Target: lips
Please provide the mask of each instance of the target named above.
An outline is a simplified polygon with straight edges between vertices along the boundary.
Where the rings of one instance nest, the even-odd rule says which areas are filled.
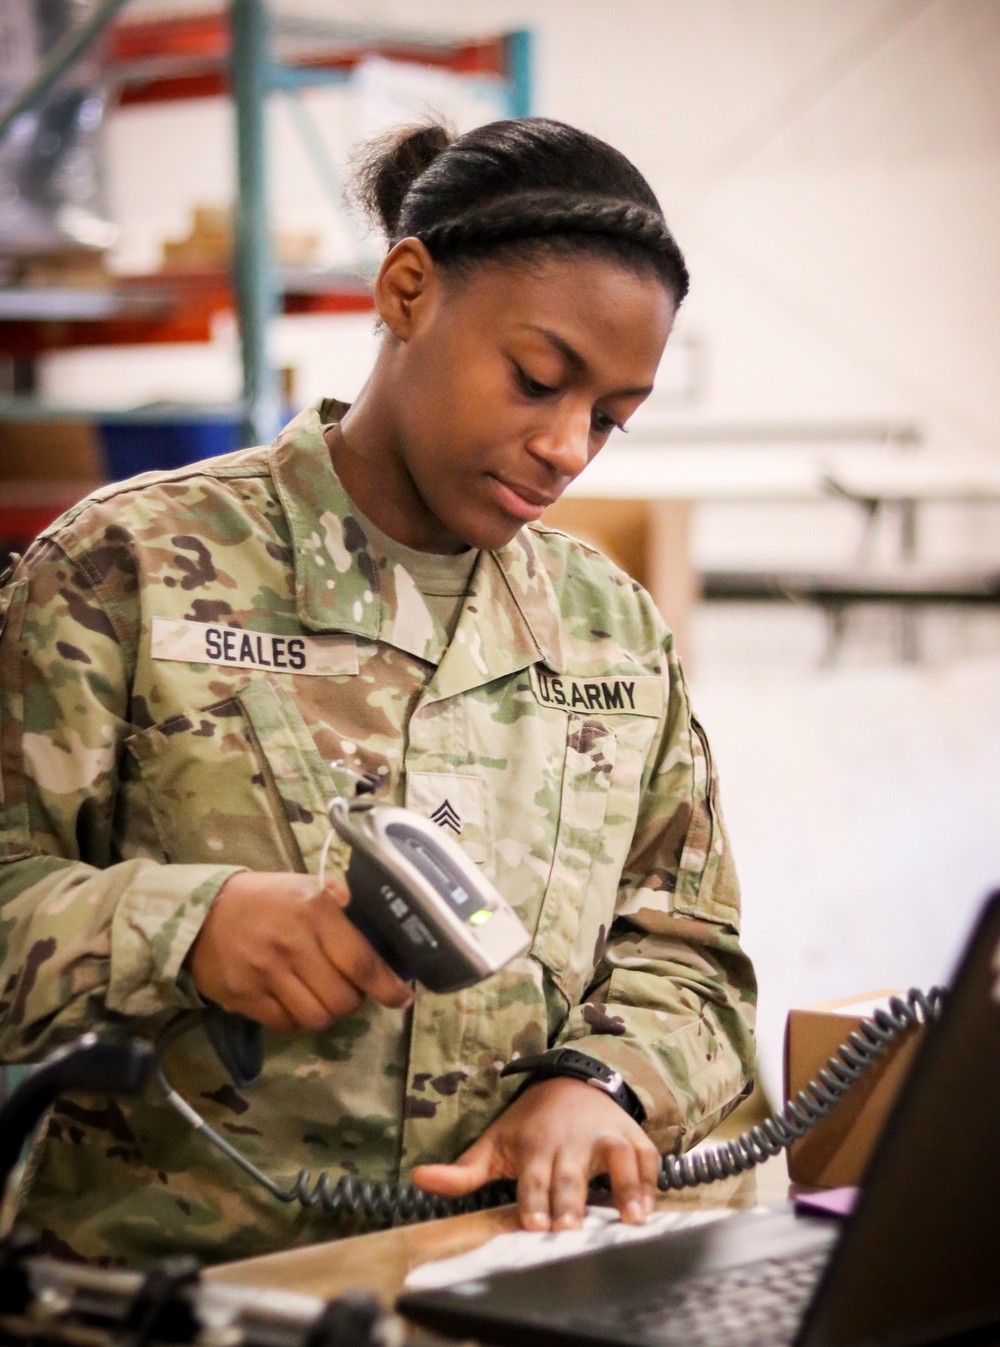
[[[491,473],[488,478],[494,489],[494,493],[502,507],[509,513],[518,518],[529,521],[537,520],[548,506],[554,502],[557,496],[520,483],[508,482]]]

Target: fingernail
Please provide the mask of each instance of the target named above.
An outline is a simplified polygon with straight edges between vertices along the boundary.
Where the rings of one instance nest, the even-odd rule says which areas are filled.
[[[643,1198],[643,1204],[647,1216],[652,1213],[655,1207],[655,1198],[650,1194],[645,1194]]]
[[[564,1213],[557,1218],[554,1224],[554,1228],[558,1230],[563,1230],[576,1229],[580,1228],[582,1223],[579,1216],[571,1213]]]
[[[523,1222],[526,1228],[541,1230],[547,1230],[549,1227],[549,1221],[547,1216],[542,1212],[536,1211],[526,1213],[523,1218]]]
[[[634,1223],[643,1223],[647,1214],[643,1202],[638,1199],[632,1199],[626,1205],[624,1215],[627,1222]]]

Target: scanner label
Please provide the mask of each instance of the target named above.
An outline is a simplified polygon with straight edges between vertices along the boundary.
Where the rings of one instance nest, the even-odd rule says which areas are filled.
[[[542,705],[575,714],[626,714],[659,718],[663,710],[664,696],[662,680],[656,676],[603,675],[585,678],[550,673],[533,665],[530,671],[531,686],[537,700]]]
[[[153,659],[306,675],[354,674],[358,672],[358,657],[355,638],[341,635],[320,636],[267,633],[218,624],[153,617],[152,622],[151,651]]]

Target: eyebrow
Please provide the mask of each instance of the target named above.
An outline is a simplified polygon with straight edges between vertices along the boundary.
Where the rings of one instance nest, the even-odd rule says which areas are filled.
[[[579,370],[587,370],[589,366],[585,358],[573,346],[557,333],[545,327],[532,324],[522,324],[526,330],[539,334],[565,358],[569,364]],[[632,397],[646,397],[652,390],[652,385],[648,386],[616,390],[613,396]]]

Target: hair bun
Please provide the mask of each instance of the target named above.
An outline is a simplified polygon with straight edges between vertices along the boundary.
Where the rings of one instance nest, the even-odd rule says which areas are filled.
[[[389,239],[393,238],[400,218],[402,204],[411,185],[453,142],[456,136],[441,123],[424,123],[396,128],[367,142],[352,159],[352,176],[351,193],[370,222],[381,228]]]

